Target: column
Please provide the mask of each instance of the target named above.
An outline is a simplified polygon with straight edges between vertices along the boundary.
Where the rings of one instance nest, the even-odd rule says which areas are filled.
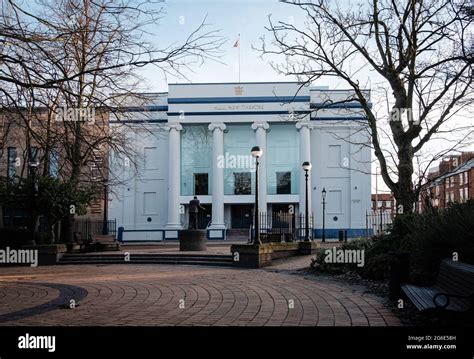
[[[168,167],[168,221],[165,229],[182,229],[180,218],[180,159],[180,131],[184,128],[179,124],[169,124],[167,129],[169,130],[169,144]]]
[[[224,131],[227,126],[223,123],[211,123],[208,127],[213,133],[213,162],[212,185],[212,223],[210,229],[225,229],[224,214],[224,166],[219,166],[219,158],[224,155]]]
[[[311,162],[311,145],[310,140],[311,130],[314,126],[308,121],[300,121],[296,123],[296,127],[299,131],[300,135],[300,163],[298,164],[299,178],[299,211],[301,214],[305,214],[305,189],[306,183],[305,178],[305,174],[302,168],[302,163],[306,161]],[[311,177],[312,179],[312,170],[313,172],[315,167],[313,163],[313,168],[310,172],[308,178],[308,206],[309,216],[312,212],[311,200],[312,194]]]
[[[252,124],[252,128],[256,133],[256,144],[263,150],[263,154],[259,160],[259,212],[267,212],[267,168],[266,159],[267,155],[266,136],[269,125],[267,122],[256,122]]]

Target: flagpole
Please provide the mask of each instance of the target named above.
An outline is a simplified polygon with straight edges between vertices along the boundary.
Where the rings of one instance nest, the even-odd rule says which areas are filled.
[[[240,67],[241,63],[240,50],[241,45],[240,40],[240,33],[238,36],[239,47],[238,45],[238,60],[239,76],[239,83],[241,82],[241,78]]]

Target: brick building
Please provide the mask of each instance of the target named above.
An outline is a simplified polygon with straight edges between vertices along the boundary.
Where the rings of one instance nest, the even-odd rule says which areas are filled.
[[[425,210],[427,201],[429,201],[433,207],[441,209],[447,207],[449,203],[453,202],[460,203],[464,203],[469,199],[474,198],[474,152],[464,152],[459,155],[451,155],[443,159],[438,166],[430,170],[426,182],[420,192],[420,196],[418,204],[419,211]]]
[[[39,176],[49,175],[53,177],[68,178],[71,172],[71,162],[68,153],[68,147],[72,146],[71,129],[67,127],[74,125],[62,122],[55,116],[59,111],[54,112],[45,108],[37,108],[34,113],[22,112],[15,110],[3,109],[0,115],[0,177],[12,180],[16,177],[25,178],[34,167],[35,174]],[[80,182],[82,186],[91,186],[107,179],[107,171],[108,153],[104,145],[93,148],[87,144],[88,148],[83,149],[84,154],[81,159],[83,165]],[[107,116],[98,111],[94,116],[95,120],[83,126],[84,136],[90,139],[90,143],[94,143],[97,139],[107,136],[108,130],[108,123]],[[104,209],[103,190],[89,206],[87,215],[77,217],[98,220],[103,219]],[[12,215],[9,209],[3,208],[3,217]],[[19,215],[17,211],[15,215]]]
[[[388,213],[394,213],[396,204],[395,199],[392,193],[379,193],[377,194],[372,194],[372,201],[371,210],[374,211],[380,211],[380,210],[384,211]]]

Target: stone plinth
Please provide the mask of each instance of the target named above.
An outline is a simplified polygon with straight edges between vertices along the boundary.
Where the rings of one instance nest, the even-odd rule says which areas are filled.
[[[207,230],[181,230],[179,233],[180,247],[180,251],[206,251],[207,247]]]
[[[309,255],[314,253],[319,247],[319,243],[313,242],[291,242],[289,243],[266,243],[258,245],[246,244],[232,245],[231,250],[234,266],[246,268],[258,268],[270,265],[272,264],[272,260],[280,259],[300,255]]]
[[[247,268],[258,268],[270,265],[272,260],[272,256],[273,250],[271,244],[262,244],[258,245],[248,244],[240,244],[236,245],[231,245],[231,252],[233,256],[235,266]]]
[[[318,242],[310,241],[301,241],[303,242],[299,242],[299,249],[298,254],[301,255],[308,255],[316,253],[317,249],[321,248],[320,247],[320,245]]]

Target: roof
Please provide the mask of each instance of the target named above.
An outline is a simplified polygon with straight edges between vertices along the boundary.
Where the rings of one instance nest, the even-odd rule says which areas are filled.
[[[444,179],[455,175],[461,173],[465,172],[473,168],[474,168],[474,158],[471,158],[471,159],[467,161],[463,164],[457,167],[454,171],[448,172],[440,176],[433,181],[429,187],[433,187],[432,186],[441,184]]]

